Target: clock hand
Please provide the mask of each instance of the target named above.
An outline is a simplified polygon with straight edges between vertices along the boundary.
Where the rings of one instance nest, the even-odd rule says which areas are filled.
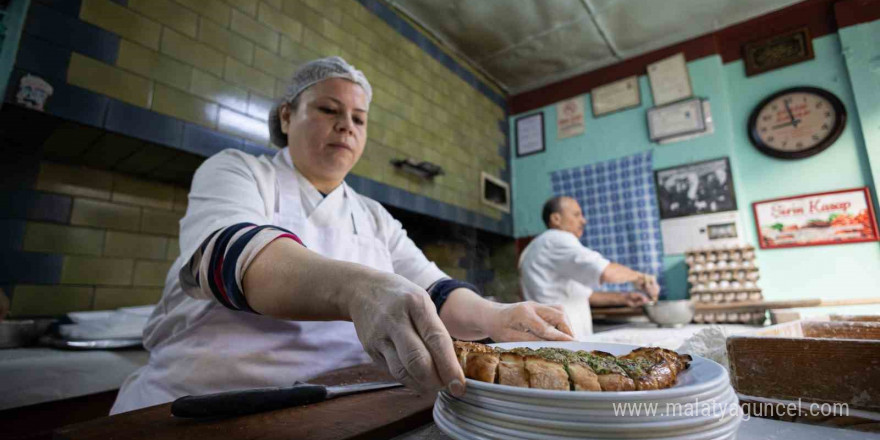
[[[798,123],[800,122],[799,120],[794,117],[793,113],[790,108],[788,101],[784,101],[785,107],[791,119],[791,124],[796,128]]]
[[[795,121],[789,121],[789,122],[771,127],[771,129],[775,130],[776,129],[788,126],[793,125],[796,127],[796,125]]]

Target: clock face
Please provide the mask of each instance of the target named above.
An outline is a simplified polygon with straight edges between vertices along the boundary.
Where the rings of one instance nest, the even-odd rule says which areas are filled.
[[[840,134],[845,124],[846,115],[844,107],[838,98],[829,92],[815,88],[801,87],[785,90],[775,94],[765,100],[754,110],[749,124],[751,140],[760,151],[773,156],[783,158],[804,158],[820,152],[832,144]]]

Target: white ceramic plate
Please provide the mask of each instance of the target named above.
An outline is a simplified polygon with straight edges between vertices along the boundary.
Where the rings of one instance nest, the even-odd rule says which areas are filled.
[[[664,435],[689,433],[709,429],[727,422],[730,417],[740,415],[737,396],[731,391],[724,400],[717,402],[718,406],[691,407],[688,414],[678,414],[674,417],[642,417],[638,418],[610,415],[603,417],[583,417],[575,421],[564,421],[549,419],[533,415],[518,415],[476,407],[449,396],[439,396],[436,405],[440,405],[443,409],[469,419],[476,419],[501,426],[527,431],[543,433],[600,433],[607,436],[615,436],[645,432],[660,433]]]
[[[725,423],[715,425],[707,430],[692,433],[680,432],[676,433],[662,432],[660,437],[656,431],[647,431],[639,433],[628,433],[622,436],[610,436],[605,432],[589,433],[583,433],[577,432],[553,434],[527,432],[520,429],[512,429],[495,424],[469,418],[452,412],[441,404],[434,407],[434,418],[438,427],[448,435],[457,439],[500,439],[547,440],[580,438],[605,439],[614,440],[620,438],[649,438],[657,440],[708,440],[733,438],[739,426],[741,416],[729,418]]]
[[[671,388],[659,390],[618,392],[560,391],[525,388],[468,380],[467,388],[487,397],[499,398],[503,400],[546,406],[558,406],[571,408],[572,404],[576,405],[586,402],[607,402],[668,401],[674,398],[681,398],[706,392],[729,382],[728,373],[722,366],[711,360],[693,355],[693,360],[688,369],[679,374],[676,384]],[[623,344],[588,342],[543,342],[524,342],[493,344],[493,346],[504,348],[526,347],[535,349],[545,347],[563,348],[571,350],[600,350],[616,355],[626,354],[639,346]]]

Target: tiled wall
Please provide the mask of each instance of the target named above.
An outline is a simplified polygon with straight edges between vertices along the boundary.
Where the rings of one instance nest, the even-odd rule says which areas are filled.
[[[153,127],[164,124],[162,130],[148,129],[124,134],[209,155],[211,148],[193,144],[186,134],[201,128],[247,142],[239,145],[270,147],[265,120],[273,101],[284,93],[286,80],[301,62],[323,56],[340,55],[366,73],[374,88],[367,149],[352,173],[355,187],[384,203],[503,234],[511,234],[511,217],[481,203],[479,197],[481,171],[509,180],[506,134],[502,123],[506,118],[504,97],[379,0],[33,0],[17,64],[18,75],[31,71],[55,84],[64,82],[47,107],[77,104],[81,107],[96,107],[95,96],[110,100],[106,117],[96,121],[112,131],[110,119],[123,120],[115,129],[132,131],[137,119]],[[396,170],[389,161],[409,157],[441,165],[446,174],[429,181]],[[89,102],[65,87],[91,97]]]
[[[82,310],[101,310],[155,303],[159,299],[169,267],[179,253],[178,223],[186,208],[186,188],[134,178],[124,174],[72,165],[43,161],[36,165],[36,176],[30,190],[4,194],[4,220],[0,220],[4,231],[3,268],[0,275],[8,284],[4,286],[11,295],[11,317],[53,315]]]

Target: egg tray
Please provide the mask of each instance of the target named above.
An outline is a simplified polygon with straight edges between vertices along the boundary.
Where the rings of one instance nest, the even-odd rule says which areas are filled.
[[[694,299],[698,302],[705,303],[728,303],[760,301],[764,299],[761,291],[753,292],[735,291],[737,292],[708,292],[692,293],[690,297]]]
[[[693,322],[709,324],[714,323],[735,323],[753,325],[762,325],[766,320],[766,311],[751,312],[713,312],[701,313],[699,312],[694,315]]]

